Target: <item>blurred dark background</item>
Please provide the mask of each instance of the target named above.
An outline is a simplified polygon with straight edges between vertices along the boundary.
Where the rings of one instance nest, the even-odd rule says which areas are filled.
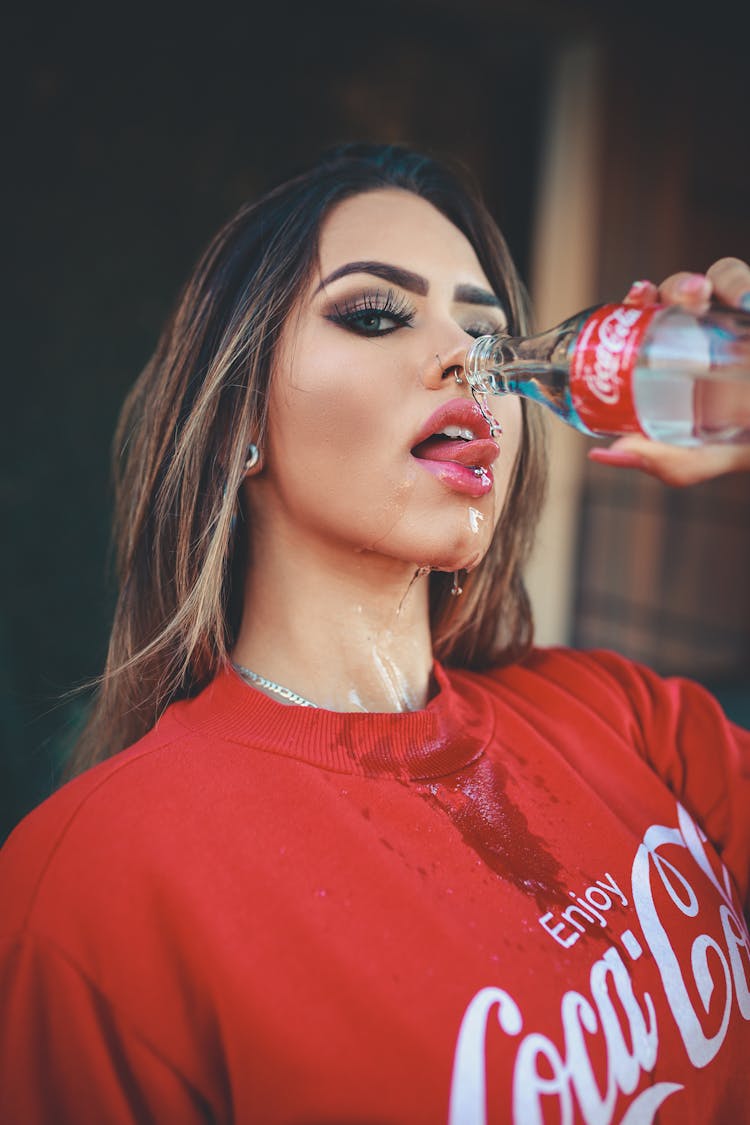
[[[599,3],[408,2],[358,6],[323,0],[313,4],[247,5],[242,12],[31,9],[7,23],[6,159],[2,187],[8,230],[3,371],[2,551],[0,838],[53,787],[87,699],[69,692],[102,668],[114,595],[107,564],[110,508],[109,447],[121,401],[150,354],[177,291],[206,241],[236,208],[333,142],[357,139],[401,141],[464,161],[478,179],[532,291],[538,208],[562,56],[580,45],[595,52],[597,136],[590,229],[596,245],[591,300],[618,298],[636,277],[660,278],[678,268],[702,269],[724,253],[750,257],[747,51],[725,27],[693,26],[681,12],[607,13]],[[691,674],[711,685],[737,720],[750,722],[748,481],[736,475],[683,494],[592,466],[585,469],[575,510],[575,578],[565,639],[581,645],[606,644],[670,673]]]

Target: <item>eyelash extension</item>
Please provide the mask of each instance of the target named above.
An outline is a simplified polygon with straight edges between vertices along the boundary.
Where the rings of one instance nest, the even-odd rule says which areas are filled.
[[[328,315],[328,319],[348,327],[356,327],[357,317],[363,314],[372,313],[391,319],[400,327],[410,326],[415,316],[415,310],[405,297],[398,295],[390,288],[384,293],[380,290],[365,293],[360,296],[345,301],[341,304],[334,304],[332,313]],[[386,335],[396,329],[388,328],[370,335]]]
[[[475,321],[475,323],[464,326],[464,331],[475,338],[484,335],[489,335],[504,334],[507,330],[488,322],[480,323]]]

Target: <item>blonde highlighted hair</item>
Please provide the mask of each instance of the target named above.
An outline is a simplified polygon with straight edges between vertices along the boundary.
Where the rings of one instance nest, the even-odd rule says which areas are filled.
[[[114,536],[119,591],[106,663],[86,723],[70,758],[69,773],[77,772],[131,744],[149,730],[172,701],[197,694],[227,662],[239,624],[244,572],[251,554],[253,532],[239,501],[248,433],[263,446],[273,352],[281,329],[316,265],[319,231],[329,209],[347,197],[392,186],[411,191],[434,205],[467,236],[491,285],[505,304],[512,331],[528,331],[526,297],[504,241],[475,188],[456,169],[399,145],[347,145],[327,154],[313,166],[242,209],[217,234],[199,260],[161,334],[156,350],[124,403],[114,440],[115,515]],[[522,440],[505,505],[490,550],[478,568],[464,578],[462,598],[450,597],[451,576],[440,573],[430,575],[430,607],[435,656],[447,663],[475,668],[522,658],[532,643],[532,619],[522,574],[543,497],[545,466],[541,418],[524,403]]]

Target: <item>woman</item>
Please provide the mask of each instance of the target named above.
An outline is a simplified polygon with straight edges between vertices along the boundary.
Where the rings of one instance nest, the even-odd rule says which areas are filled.
[[[480,1122],[739,1121],[748,1099],[748,937],[742,918],[750,859],[750,742],[697,685],[661,679],[615,655],[532,650],[530,614],[521,576],[544,483],[539,417],[516,398],[493,402],[491,425],[471,399],[461,363],[473,334],[526,327],[522,291],[499,233],[474,194],[445,169],[407,150],[359,145],[341,150],[238,214],[207,248],[124,411],[117,435],[120,592],[107,668],[76,763],[90,768],[32,814],[7,843],[2,860],[2,1120],[24,1122]],[[630,464],[637,455],[663,475],[706,475],[744,466],[748,451],[673,452],[628,438],[605,456]],[[698,306],[714,292],[730,303],[750,291],[750,270],[726,259],[705,278],[675,274],[660,296]]]

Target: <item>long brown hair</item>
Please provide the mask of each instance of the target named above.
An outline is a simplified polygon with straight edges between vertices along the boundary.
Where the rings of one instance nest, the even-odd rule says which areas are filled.
[[[114,439],[115,516],[114,537],[119,588],[106,665],[84,728],[71,756],[71,774],[129,745],[151,728],[170,702],[196,694],[227,663],[240,620],[243,577],[253,533],[239,500],[248,433],[263,447],[272,356],[281,329],[316,265],[320,227],[331,206],[350,196],[387,187],[407,189],[430,202],[467,236],[491,285],[505,303],[513,332],[528,330],[526,296],[500,232],[471,183],[454,168],[398,145],[347,145],[325,155],[316,164],[240,210],[215,236],[197,263],[147,365],[124,403]],[[462,598],[450,598],[451,576],[431,574],[430,606],[435,655],[448,663],[476,668],[521,657],[532,643],[531,613],[522,574],[542,498],[545,472],[541,420],[524,406],[523,436],[504,510],[487,557],[464,581]]]

